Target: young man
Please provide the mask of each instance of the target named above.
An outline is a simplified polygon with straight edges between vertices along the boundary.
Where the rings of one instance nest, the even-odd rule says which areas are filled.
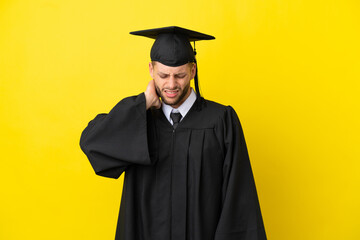
[[[215,39],[211,36],[178,27],[167,27],[134,32],[132,34],[155,38],[154,44],[151,50],[150,74],[153,79],[149,83],[145,92],[122,100],[107,114],[99,114],[90,122],[81,135],[80,146],[88,158],[96,174],[116,179],[125,171],[123,192],[115,240],[265,240],[266,236],[254,180],[242,128],[237,116],[232,107],[219,104],[202,98],[199,92],[196,73],[197,71],[194,51],[189,41]],[[196,93],[190,86],[190,81],[195,78]]]

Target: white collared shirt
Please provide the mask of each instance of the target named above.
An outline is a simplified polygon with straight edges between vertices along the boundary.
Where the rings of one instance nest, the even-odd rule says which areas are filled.
[[[183,116],[182,117],[180,121],[182,121],[182,120],[188,112],[196,100],[197,97],[196,94],[192,88],[191,87],[191,92],[187,99],[177,108],[176,109],[162,102],[162,109],[164,114],[170,123],[173,124],[173,122],[171,118],[170,117],[170,113],[173,112],[181,112],[179,113]]]

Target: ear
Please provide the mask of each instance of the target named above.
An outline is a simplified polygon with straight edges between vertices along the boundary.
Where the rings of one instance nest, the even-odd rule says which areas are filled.
[[[152,79],[154,79],[153,74],[153,70],[154,72],[153,66],[151,62],[149,62],[149,72]]]
[[[189,79],[194,79],[196,72],[196,63],[194,63],[192,64],[191,73],[191,78]]]

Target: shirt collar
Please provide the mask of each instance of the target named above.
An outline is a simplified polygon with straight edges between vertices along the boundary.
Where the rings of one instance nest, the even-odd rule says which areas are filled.
[[[164,114],[170,123],[173,124],[172,120],[170,117],[170,113],[173,112],[180,112],[182,116],[181,120],[180,121],[183,119],[190,109],[196,100],[196,94],[192,88],[191,87],[191,92],[187,99],[176,109],[162,102],[162,109]]]

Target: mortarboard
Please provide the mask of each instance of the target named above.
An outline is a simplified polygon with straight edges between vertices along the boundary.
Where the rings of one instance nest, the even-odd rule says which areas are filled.
[[[173,67],[183,65],[190,62],[197,62],[195,57],[196,53],[195,45],[195,41],[204,40],[211,40],[216,38],[213,36],[190,30],[175,26],[170,26],[172,27],[167,27],[143,30],[130,32],[130,34],[148,37],[149,38],[156,39],[151,49],[150,56],[152,61],[157,61],[165,65]],[[195,88],[198,96],[200,96],[200,93],[198,85],[198,69],[196,69],[196,74],[194,78],[195,82]],[[190,42],[194,41],[194,50],[192,47]]]

